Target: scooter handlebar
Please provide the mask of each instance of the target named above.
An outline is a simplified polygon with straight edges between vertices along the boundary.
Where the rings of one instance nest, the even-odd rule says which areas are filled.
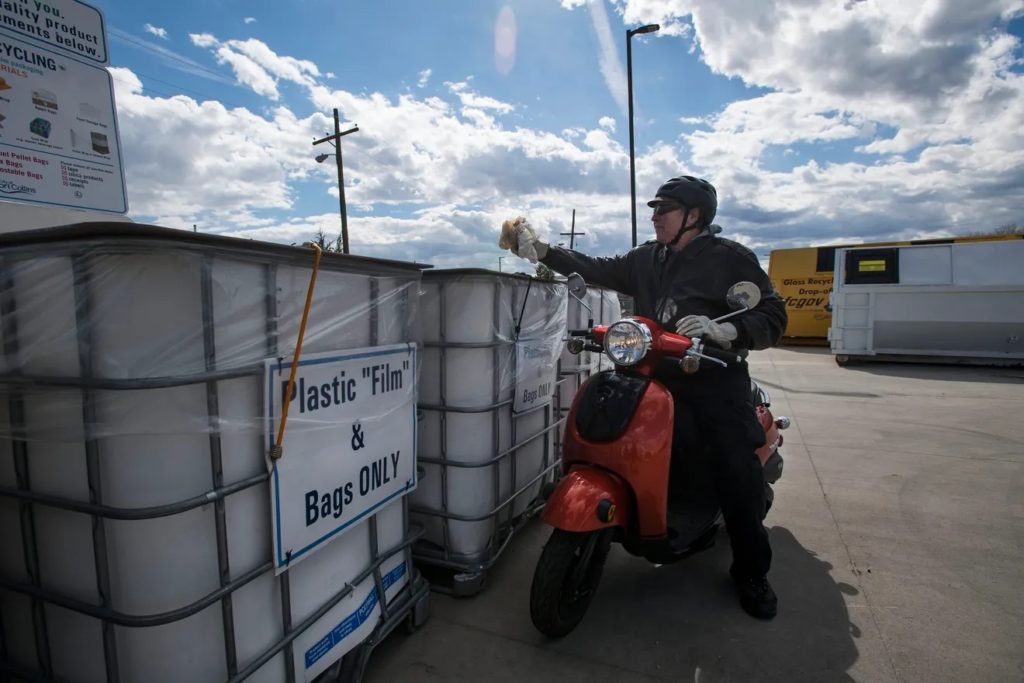
[[[743,361],[743,357],[735,353],[728,351],[715,348],[705,345],[701,351],[702,354],[722,361],[731,366],[739,364]]]

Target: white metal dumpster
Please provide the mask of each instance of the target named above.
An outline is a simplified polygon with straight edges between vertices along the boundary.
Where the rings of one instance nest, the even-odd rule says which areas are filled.
[[[865,359],[940,360],[951,362],[1021,363],[1024,359],[1024,240],[1009,241],[842,249],[837,251],[834,288],[831,298],[834,319],[828,334],[832,352],[839,363]]]
[[[291,363],[313,263],[312,250],[143,226],[98,223],[0,235],[0,304],[3,353],[0,357],[0,532],[5,550],[0,559],[3,667],[17,678],[71,681],[310,681],[347,655],[358,653],[357,670],[372,645],[405,617],[425,618],[426,585],[413,568],[406,496],[398,496],[371,510],[294,566],[278,566],[272,556],[271,482],[278,469],[267,456],[264,388],[268,362]],[[303,355],[393,345],[414,349],[420,268],[411,264],[324,254],[303,344]],[[292,431],[317,426],[317,421],[297,408]]]

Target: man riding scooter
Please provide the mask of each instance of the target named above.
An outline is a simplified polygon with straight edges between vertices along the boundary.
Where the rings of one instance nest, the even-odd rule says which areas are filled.
[[[648,205],[653,208],[652,220],[657,238],[612,258],[595,258],[542,242],[525,221],[514,224],[513,254],[535,255],[546,265],[563,274],[577,272],[587,281],[634,297],[637,315],[650,318],[679,334],[703,338],[704,343],[745,356],[747,351],[771,347],[779,341],[787,322],[784,302],[775,291],[752,251],[737,243],[717,236],[720,229],[712,223],[717,210],[717,192],[706,180],[682,175],[664,182]],[[733,561],[730,572],[744,610],[756,618],[771,619],[777,612],[777,598],[767,579],[772,552],[763,522],[766,490],[763,469],[755,451],[764,444],[764,432],[749,406],[750,380],[745,362],[709,367],[684,378],[677,365],[669,365],[655,374],[675,398],[677,424],[687,410],[702,437],[713,447],[712,469],[719,502],[731,542]],[[712,321],[730,312],[726,299],[727,290],[738,281],[751,281],[761,289],[762,304],[722,323]],[[683,430],[674,430],[673,441],[679,443]]]

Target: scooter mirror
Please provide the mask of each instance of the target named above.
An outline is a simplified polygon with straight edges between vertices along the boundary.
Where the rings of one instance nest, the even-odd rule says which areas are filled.
[[[760,303],[761,297],[761,292],[758,286],[751,282],[747,281],[742,281],[733,285],[728,291],[726,299],[729,307],[735,310],[747,310],[755,308]]]
[[[587,286],[583,277],[577,273],[573,273],[568,276],[567,281],[569,291],[576,299],[581,299],[587,294]]]

